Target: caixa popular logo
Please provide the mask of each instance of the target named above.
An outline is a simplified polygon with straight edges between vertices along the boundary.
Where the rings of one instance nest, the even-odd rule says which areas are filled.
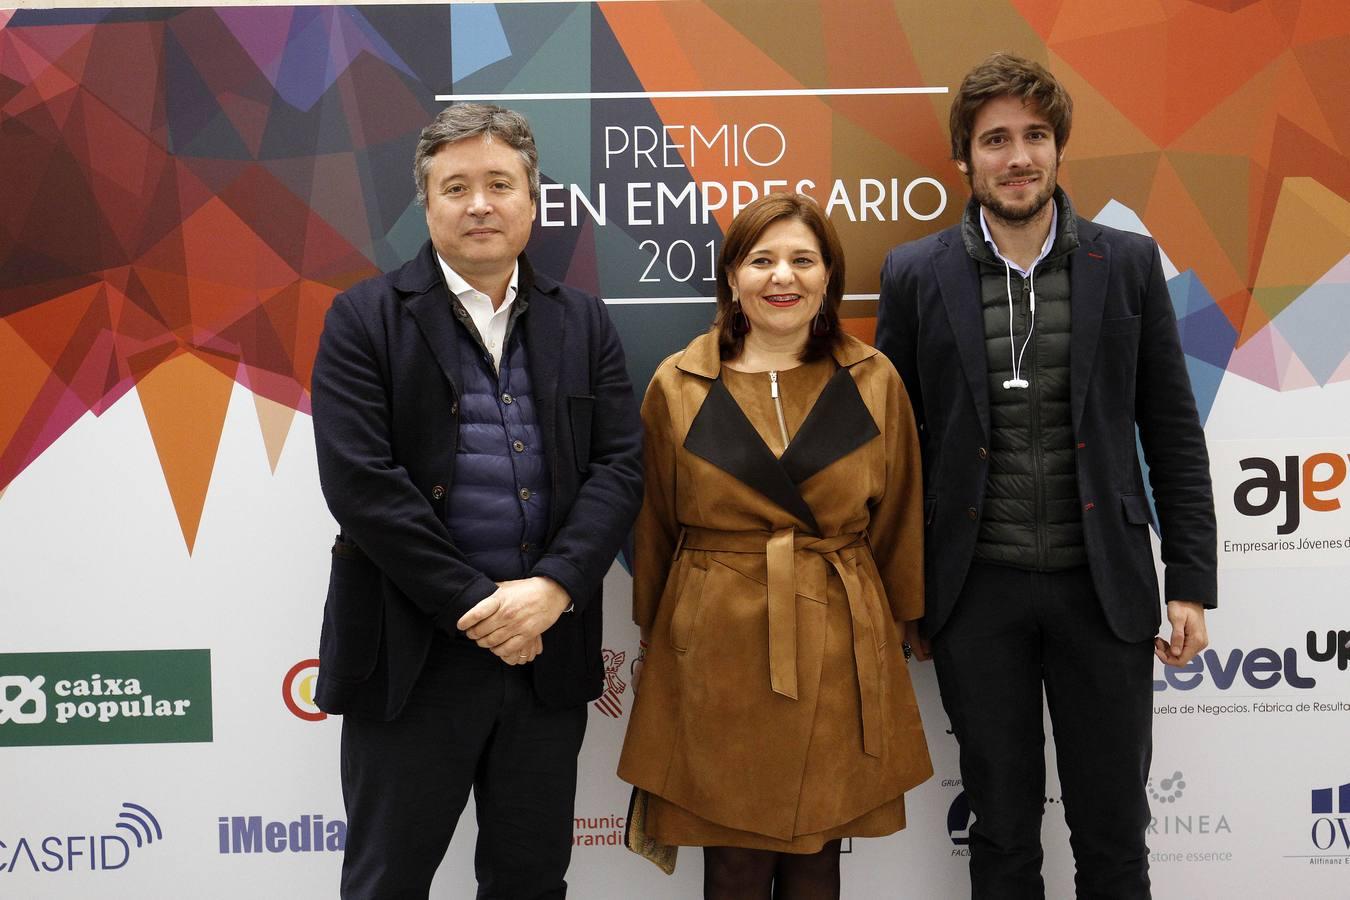
[[[260,815],[244,816],[219,816],[217,824],[218,851],[222,854],[238,854],[340,852],[344,851],[348,825],[340,818],[326,818],[320,814],[305,814],[290,820],[272,820]]]
[[[1161,670],[1161,678],[1155,678],[1153,685],[1155,692],[1172,690],[1191,691],[1206,686],[1218,691],[1227,691],[1233,688],[1267,690],[1283,684],[1302,691],[1316,687],[1316,679],[1306,673],[1308,666],[1295,648],[1286,648],[1280,651],[1263,646],[1250,649],[1233,648],[1226,650],[1210,648],[1197,655],[1187,665],[1177,668],[1155,664],[1155,672]]]
[[[1350,784],[1342,784],[1337,787],[1315,788],[1310,791],[1310,811],[1312,818],[1310,837],[1312,845],[1316,850],[1340,856],[1350,850]]]
[[[0,747],[15,746],[189,742],[212,741],[212,710],[210,650],[110,651],[0,654]]]
[[[124,802],[114,821],[96,833],[82,834],[10,835],[0,837],[0,878],[27,874],[52,875],[82,871],[104,871],[121,869],[143,850],[163,840],[164,834],[158,818],[146,807],[138,803]]]
[[[1320,451],[1306,456],[1288,455],[1280,461],[1260,456],[1244,457],[1239,462],[1243,473],[1254,473],[1238,484],[1233,494],[1234,507],[1240,514],[1250,517],[1264,517],[1283,505],[1283,521],[1275,529],[1278,535],[1289,535],[1298,530],[1304,510],[1314,513],[1332,512],[1342,508],[1339,493],[1347,478],[1347,455]]]

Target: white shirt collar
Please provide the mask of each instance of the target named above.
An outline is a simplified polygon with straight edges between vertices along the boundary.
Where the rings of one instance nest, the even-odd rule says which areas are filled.
[[[1054,243],[1057,232],[1058,213],[1057,204],[1053,197],[1050,202],[1052,213],[1050,228],[1039,254],[1029,267],[1025,269],[1002,254],[996,244],[988,227],[983,206],[980,207],[979,219],[985,240],[997,258],[1025,277],[1048,255]]]
[[[437,254],[437,259],[445,278],[448,289],[462,302],[486,296],[483,292],[479,291],[471,285]],[[497,311],[507,310],[514,300],[518,292],[519,266],[518,260],[514,265],[507,289],[504,301]]]

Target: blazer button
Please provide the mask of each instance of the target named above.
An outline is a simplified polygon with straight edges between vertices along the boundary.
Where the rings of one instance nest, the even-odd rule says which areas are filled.
[[[968,507],[967,512],[968,518],[973,521],[978,518],[978,510],[974,507]]]
[[[431,494],[432,498],[439,501],[444,498],[446,491],[443,485],[435,485],[432,489]]]
[[[533,549],[533,545],[529,542],[525,542],[520,545],[521,552],[530,553]]]
[[[458,416],[458,402],[454,400],[450,408],[450,412],[452,416]]]
[[[980,447],[977,451],[977,455],[980,460],[984,460],[988,457],[988,452],[986,448]]]
[[[503,393],[501,397],[502,402],[508,405],[513,403],[514,399],[511,394],[507,393]]]
[[[515,452],[519,453],[524,451],[525,447],[524,443],[520,440],[516,440],[512,442],[512,447]]]
[[[522,487],[518,493],[521,500],[526,500],[526,501],[530,499],[531,493],[529,489]]]

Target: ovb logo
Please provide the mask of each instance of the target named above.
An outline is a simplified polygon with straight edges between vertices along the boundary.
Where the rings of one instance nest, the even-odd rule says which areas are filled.
[[[1350,851],[1350,824],[1346,821],[1350,813],[1350,784],[1343,784],[1336,788],[1324,788],[1312,789],[1310,793],[1310,813],[1315,816],[1311,829],[1311,841],[1318,850],[1342,852]]]

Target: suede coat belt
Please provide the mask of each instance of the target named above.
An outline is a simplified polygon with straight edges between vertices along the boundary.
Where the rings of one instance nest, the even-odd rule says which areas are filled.
[[[856,548],[870,549],[864,532],[822,537],[799,533],[791,526],[774,531],[725,531],[702,528],[685,528],[680,541],[680,548],[721,553],[754,553],[766,556],[767,584],[768,654],[771,690],[794,700],[798,699],[796,595],[796,554],[816,553],[837,572],[845,592],[851,617],[853,653],[860,691],[864,752],[873,757],[881,757],[882,721],[881,625],[877,617],[886,613],[869,604],[857,573],[856,565],[842,558],[840,551]]]

